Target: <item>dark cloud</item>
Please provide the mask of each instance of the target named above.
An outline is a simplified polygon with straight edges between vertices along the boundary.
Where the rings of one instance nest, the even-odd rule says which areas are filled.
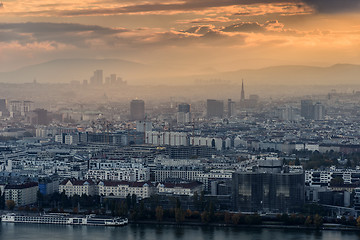
[[[110,47],[112,49],[148,47],[181,46],[196,44],[204,44],[217,46],[219,43],[227,45],[244,43],[249,33],[276,33],[282,31],[282,24],[275,20],[261,24],[257,22],[242,22],[223,27],[216,27],[212,25],[202,25],[194,26],[186,30],[178,31],[173,30],[169,31],[155,32],[148,29],[140,29],[134,30],[109,28],[93,25],[87,25],[64,23],[31,22],[23,23],[4,23],[0,24],[0,43],[18,42],[23,45],[31,43],[40,43],[45,42],[56,48],[62,44],[74,46],[80,49],[95,47],[101,49]]]
[[[0,42],[9,42],[14,41],[14,39],[19,42],[26,42],[28,39],[28,37],[11,31],[0,31]]]
[[[337,13],[348,12],[359,11],[360,9],[360,0],[303,0],[303,2],[310,6],[311,6],[320,13]]]
[[[107,28],[95,25],[86,25],[71,23],[61,23],[39,22],[28,22],[24,23],[0,23],[0,30],[12,30],[23,33],[39,33],[43,32],[48,33],[52,33],[75,32],[87,32],[89,31],[107,35],[108,34],[114,34],[126,31],[125,29],[119,29]]]
[[[321,13],[335,13],[339,12],[360,10],[360,0],[191,0],[175,1],[171,0],[163,1],[155,1],[151,0],[147,1],[136,1],[106,0],[103,2],[97,2],[89,8],[62,9],[59,3],[41,5],[41,7],[47,6],[54,9],[48,10],[39,10],[16,13],[19,15],[36,15],[59,16],[81,16],[104,15],[114,15],[138,13],[142,13],[153,14],[158,12],[162,12],[162,14],[177,12],[198,11],[223,7],[232,6],[245,6],[259,4],[283,4],[283,11],[287,10],[292,11],[291,14],[295,14],[292,7],[297,5],[299,9],[303,9],[306,6],[310,6],[318,12]],[[252,15],[257,13],[247,12],[240,12],[236,15]],[[115,2],[121,3],[121,5],[116,6]],[[261,10],[258,14],[263,14]],[[113,3],[108,5],[107,3]]]
[[[248,5],[257,4],[285,3],[292,2],[298,0],[187,0],[180,3],[153,3],[137,4],[129,5],[122,7],[107,8],[89,9],[70,10],[62,11],[44,11],[34,12],[31,14],[53,14],[63,16],[71,16],[94,15],[114,15],[118,14],[139,13],[147,13],[162,11],[193,11],[219,7]]]
[[[80,47],[86,47],[86,41],[97,39],[112,41],[116,41],[117,34],[127,31],[126,29],[117,29],[109,28],[93,25],[85,25],[69,23],[60,23],[38,22],[29,22],[25,23],[0,23],[0,42],[6,42],[17,41],[21,43],[43,42],[47,41],[52,43],[52,41],[65,44],[74,45]]]
[[[208,33],[213,30],[211,26],[195,26],[193,27],[192,27],[185,31],[184,32],[190,33],[201,34],[203,35]]]

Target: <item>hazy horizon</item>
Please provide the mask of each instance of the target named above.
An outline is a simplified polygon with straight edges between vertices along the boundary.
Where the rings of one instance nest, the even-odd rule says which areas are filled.
[[[119,59],[143,65],[143,68],[128,69],[121,66],[117,74],[130,82],[136,83],[174,84],[190,81],[184,77],[204,76],[205,80],[216,78],[226,81],[235,81],[231,78],[218,77],[219,74],[247,69],[261,69],[266,67],[299,65],[304,66],[329,67],[338,64],[360,64],[360,19],[358,15],[360,8],[360,0],[260,0],[254,1],[242,0],[238,1],[232,0],[217,1],[211,0],[123,1],[111,0],[105,1],[85,0],[80,3],[66,0],[54,2],[29,0],[25,1],[11,0],[4,0],[0,12],[0,73],[9,72],[32,65],[60,59]],[[87,69],[88,74],[74,75],[72,79],[64,79],[63,82],[87,79],[96,68],[91,66]],[[247,77],[240,73],[237,78],[245,77],[250,81],[266,84],[274,80]],[[40,82],[52,82],[50,80],[28,75],[29,79],[38,78]],[[353,72],[349,72],[352,78],[347,83],[357,83]]]

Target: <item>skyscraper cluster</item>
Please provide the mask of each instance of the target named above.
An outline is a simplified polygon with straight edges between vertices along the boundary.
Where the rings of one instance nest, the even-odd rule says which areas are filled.
[[[94,71],[93,75],[90,79],[90,85],[94,86],[109,85],[113,85],[111,86],[118,85],[124,85],[127,83],[121,77],[117,77],[117,75],[115,74],[110,74],[110,76],[106,77],[104,82],[104,77],[103,70],[97,70],[95,71]],[[85,79],[84,82],[87,82]]]

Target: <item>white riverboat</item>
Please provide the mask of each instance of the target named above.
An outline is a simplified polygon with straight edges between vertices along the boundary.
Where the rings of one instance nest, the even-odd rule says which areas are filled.
[[[9,213],[1,216],[1,221],[8,223],[26,223],[49,224],[74,225],[102,226],[123,226],[128,223],[128,219],[124,218],[117,217],[113,218],[107,217],[99,217],[94,214],[83,216],[78,216],[67,214],[55,214],[49,213],[51,214],[33,215],[18,215],[14,213]]]

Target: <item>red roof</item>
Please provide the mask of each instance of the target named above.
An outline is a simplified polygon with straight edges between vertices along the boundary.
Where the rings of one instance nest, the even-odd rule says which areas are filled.
[[[34,182],[30,182],[26,183],[18,185],[7,185],[6,184],[5,189],[22,189],[29,188],[33,187],[38,186],[38,183]]]
[[[87,182],[90,185],[95,185],[95,184],[91,179],[87,180],[83,180],[69,179],[65,179],[67,180],[63,180],[59,185],[65,185],[70,181],[73,185],[82,186],[86,184]]]

